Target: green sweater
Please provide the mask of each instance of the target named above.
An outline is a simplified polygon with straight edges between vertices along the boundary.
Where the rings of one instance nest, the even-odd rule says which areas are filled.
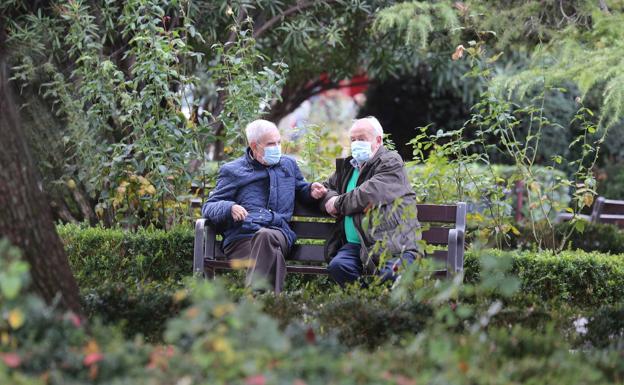
[[[346,215],[344,221],[344,228],[347,242],[351,243],[360,244],[360,239],[356,228],[352,216]],[[359,175],[359,169],[354,168],[353,172],[348,182],[346,191],[347,193],[353,190],[357,187],[357,182]]]

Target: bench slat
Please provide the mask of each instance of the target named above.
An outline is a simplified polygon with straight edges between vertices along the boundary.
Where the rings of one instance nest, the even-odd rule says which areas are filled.
[[[327,239],[332,233],[334,227],[334,223],[322,222],[289,222],[292,229],[297,235],[298,239]]]
[[[296,201],[293,215],[303,217],[320,217],[324,218],[328,216],[328,215],[322,212],[318,206],[312,206],[301,204],[300,202]]]
[[[440,227],[431,227],[423,231],[422,232],[422,239],[428,243],[426,244],[435,245],[448,245],[448,239],[449,229]]]
[[[422,204],[417,204],[418,217],[420,222],[431,222],[454,223],[456,222],[457,209],[457,205],[444,205]],[[303,205],[299,203],[296,203],[293,215],[301,217],[316,217],[325,218],[328,216],[323,213],[317,208]]]
[[[601,216],[605,214],[617,215],[621,215],[624,214],[624,201],[613,201],[605,200],[604,204],[603,204],[601,213],[600,214]],[[614,203],[616,202],[622,202],[620,203]]]
[[[302,261],[320,262],[325,262],[324,253],[324,245],[294,245],[293,249],[287,258],[287,260]]]
[[[417,214],[418,218],[421,223],[428,222],[433,222],[456,223],[457,205],[441,205],[421,204],[417,204]]]

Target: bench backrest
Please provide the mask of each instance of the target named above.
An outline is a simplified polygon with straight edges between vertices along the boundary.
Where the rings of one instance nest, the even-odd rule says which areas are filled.
[[[463,238],[465,231],[466,204],[462,202],[454,205],[417,204],[418,218],[423,226],[422,238],[427,244],[438,246],[437,250],[430,256],[446,265],[447,270],[454,271],[463,267],[463,247],[457,251],[457,237],[462,237],[461,244],[463,246]],[[297,204],[295,208],[293,218],[290,223],[292,229],[297,234],[298,240],[289,257],[290,260],[308,263],[319,263],[324,262],[324,242],[319,242],[328,239],[334,228],[334,219],[316,208],[312,208]],[[213,229],[208,228],[205,240],[205,257],[218,259],[225,257],[221,248],[220,241],[216,241],[216,235]],[[449,266],[449,251],[458,257],[452,262],[453,266]]]
[[[624,200],[617,200],[607,199],[603,197],[598,197],[595,203],[596,211],[594,221],[602,223],[609,223],[617,225],[620,227],[624,227]]]

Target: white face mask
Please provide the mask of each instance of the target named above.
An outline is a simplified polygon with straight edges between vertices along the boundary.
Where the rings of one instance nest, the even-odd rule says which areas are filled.
[[[281,156],[281,146],[277,145],[274,146],[264,147],[264,154],[263,158],[267,165],[273,165],[277,164],[280,160]]]
[[[364,163],[370,159],[372,155],[372,143],[365,141],[352,141],[351,144],[351,153],[353,158],[360,164]]]

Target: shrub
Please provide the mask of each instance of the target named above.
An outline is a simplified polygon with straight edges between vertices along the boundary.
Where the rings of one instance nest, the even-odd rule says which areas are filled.
[[[189,228],[178,228],[167,232],[160,230],[146,230],[135,232],[126,232],[115,229],[111,230],[66,225],[59,227],[74,273],[83,289],[101,286],[104,282],[113,283],[117,282],[124,283],[175,282],[191,273],[193,234]],[[546,300],[573,301],[582,306],[595,306],[607,303],[616,303],[618,298],[623,298],[624,287],[618,287],[618,282],[624,282],[624,257],[578,251],[565,251],[558,257],[546,252],[521,251],[507,252],[488,250],[488,254],[499,255],[509,253],[513,260],[513,271],[522,280],[523,295],[534,295]],[[314,277],[289,275],[287,287],[290,293],[311,284],[319,291],[335,286],[327,282],[327,277]],[[475,282],[479,275],[479,256],[473,252],[468,252],[464,263],[466,282]],[[613,230],[609,225],[589,225],[586,235],[587,244],[592,239],[599,239],[599,233],[609,234],[604,229]],[[234,274],[230,279],[234,279],[238,276]]]
[[[161,341],[166,322],[170,318],[177,315],[179,311],[188,305],[188,301],[180,294],[182,289],[181,285],[169,282],[161,283],[151,283],[143,285],[127,285],[117,282],[108,282],[100,286],[82,290],[83,306],[86,315],[91,319],[99,319],[105,324],[120,325],[124,334],[128,338],[141,333],[149,341]]]
[[[491,249],[483,252],[495,256],[509,255],[512,259],[512,274],[517,275],[521,282],[521,296],[534,295],[543,300],[550,301],[569,302],[581,307],[594,307],[606,304],[614,304],[624,298],[624,259],[620,256],[616,256],[578,251],[565,251],[557,255],[547,252],[537,252],[503,251]],[[479,281],[480,277],[479,255],[475,253],[467,253],[465,263],[465,281],[473,283]]]
[[[445,158],[423,164],[409,163],[408,173],[420,201],[432,203],[453,203],[460,200],[466,201],[470,212],[481,212],[489,215],[488,205],[499,206],[503,209],[505,215],[511,215],[517,206],[517,195],[511,191],[515,182],[521,179],[520,174],[516,166],[504,165],[492,165],[490,169],[485,165],[475,163],[464,165],[469,175],[463,175],[463,181],[457,181],[457,167],[449,164]],[[567,207],[571,199],[567,186],[560,184],[560,180],[565,178],[565,173],[547,167],[533,166],[532,170],[538,183],[544,191],[549,191],[548,197],[552,204],[544,208],[553,219],[560,209]],[[506,185],[504,202],[492,202],[489,197],[497,185]],[[532,208],[536,221],[544,217],[539,208]],[[530,217],[528,204],[524,204],[522,211],[524,217]],[[534,201],[538,199],[530,189],[524,188],[524,195],[531,194]]]
[[[178,227],[168,231],[143,229],[136,231],[125,231],[121,229],[106,229],[99,227],[87,227],[68,224],[56,227],[63,241],[75,276],[81,288],[96,286],[106,282],[133,282],[178,280],[192,273],[193,233],[190,227]]]
[[[374,307],[394,308],[395,314],[420,312],[429,307],[432,323],[414,324],[418,337],[406,331],[400,344],[385,344],[374,350],[349,349],[336,343],[331,330],[323,333],[316,327],[299,323],[290,324],[286,331],[281,331],[276,321],[262,312],[257,300],[244,296],[235,302],[220,283],[188,281],[188,291],[179,292],[178,300],[185,301],[189,292],[189,306],[167,324],[165,335],[167,346],[146,343],[140,338],[124,339],[112,329],[94,323],[86,327],[73,314],[63,314],[25,291],[26,275],[9,257],[8,262],[0,242],[0,267],[11,280],[17,279],[22,290],[17,293],[5,286],[0,286],[0,327],[4,336],[0,343],[0,383],[35,384],[147,383],[156,385],[180,383],[241,384],[354,383],[396,384],[401,383],[572,383],[599,384],[619,381],[624,374],[620,354],[611,350],[569,353],[570,346],[555,330],[548,328],[539,332],[518,326],[509,328],[487,327],[487,320],[501,307],[491,306],[480,307],[468,318],[457,313],[468,325],[458,333],[447,320],[449,306],[422,306],[414,309],[400,302],[391,305],[382,303],[389,297],[380,296]],[[353,291],[329,296],[330,300],[352,298],[352,303],[343,302],[339,309],[351,309],[349,325],[370,321],[387,329],[393,326],[389,321],[379,322],[379,315],[361,317],[359,310],[376,312],[362,304],[375,304],[374,291]],[[447,282],[431,289],[429,298],[439,304],[446,303],[448,289],[462,291],[470,286],[478,292],[479,287]],[[358,332],[372,334],[378,331],[362,327]],[[18,320],[15,311],[23,314]]]
[[[570,234],[570,236],[566,241],[564,248],[575,250],[579,249],[588,252],[595,251],[603,253],[616,254],[624,254],[624,232],[614,225],[610,224],[587,222],[582,222],[584,227],[582,232],[575,231],[569,232],[573,223],[567,222],[555,224],[553,238],[553,230],[548,229],[543,223],[537,224],[538,229],[544,234],[542,247],[551,249],[560,245],[563,240],[563,234]],[[531,227],[518,227],[518,234],[511,234],[503,244],[506,248],[515,249],[535,249],[537,246],[534,240]]]
[[[603,306],[591,317],[587,326],[587,338],[595,347],[605,347],[619,341],[620,344],[624,344],[624,302],[614,306]]]
[[[587,251],[596,251],[604,253],[617,254],[624,254],[624,233],[616,226],[611,224],[593,223],[586,223],[583,232],[573,232],[568,241],[568,246],[573,249],[579,249]],[[558,234],[565,233],[571,224],[568,223],[557,224],[556,230]]]

